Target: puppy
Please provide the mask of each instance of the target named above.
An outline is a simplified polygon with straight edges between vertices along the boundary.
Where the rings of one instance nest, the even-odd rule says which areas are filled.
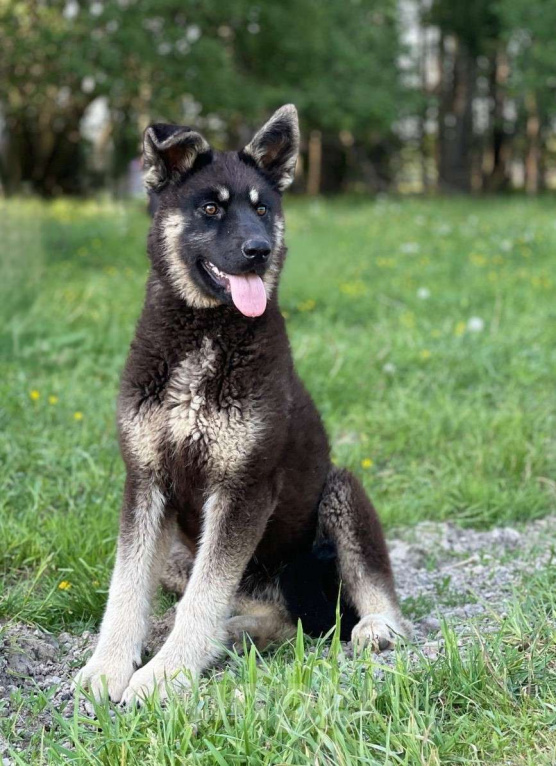
[[[411,631],[398,606],[389,559],[379,520],[359,481],[347,471],[331,466],[327,439],[319,414],[295,371],[284,322],[278,304],[277,287],[286,254],[281,196],[293,179],[299,145],[297,110],[290,104],[279,109],[241,152],[215,152],[201,134],[187,127],[162,124],[149,126],[144,135],[145,182],[155,211],[147,243],[151,264],[143,309],[122,378],[118,415],[121,449],[127,470],[116,562],[96,651],[76,679],[99,697],[106,688],[112,700],[128,702],[158,689],[163,698],[171,686],[184,686],[219,657],[224,644],[247,633],[262,645],[292,636],[299,618],[307,632],[319,635],[333,626],[341,583],[342,636],[380,651]],[[169,560],[180,560],[179,548],[187,550],[177,590],[185,591],[177,606],[175,625],[162,648],[146,665],[140,667],[151,602]]]

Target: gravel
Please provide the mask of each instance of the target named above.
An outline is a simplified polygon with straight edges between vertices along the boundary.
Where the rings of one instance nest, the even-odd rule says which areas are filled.
[[[471,627],[480,624],[482,632],[496,630],[499,618],[504,616],[508,603],[516,589],[532,574],[546,566],[556,544],[556,516],[551,516],[519,529],[504,527],[483,531],[463,529],[451,523],[425,523],[399,531],[388,541],[398,589],[405,611],[413,620],[415,629],[414,644],[406,650],[416,658],[422,653],[433,659],[442,651],[441,620],[447,620],[456,632],[462,646],[476,634]],[[96,636],[87,631],[78,636],[65,632],[55,636],[24,624],[0,623],[0,698],[5,704],[0,714],[11,716],[18,741],[17,749],[22,749],[37,726],[51,726],[53,709],[68,717],[73,715],[71,679],[94,645]],[[173,609],[163,617],[153,621],[147,651],[153,652],[160,646],[173,621]],[[32,697],[40,691],[47,692],[51,702],[40,712],[31,714],[17,697]],[[8,743],[0,736],[0,758],[5,766],[11,766]],[[391,664],[395,653],[385,652],[378,659],[380,664]]]

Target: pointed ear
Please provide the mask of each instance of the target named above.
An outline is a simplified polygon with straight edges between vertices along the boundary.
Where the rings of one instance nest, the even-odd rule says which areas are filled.
[[[299,127],[297,111],[294,105],[290,104],[279,108],[264,126],[259,130],[251,141],[240,153],[252,159],[259,168],[267,174],[280,191],[284,190],[293,182],[296,163],[299,151]]]
[[[159,191],[168,183],[173,180],[178,180],[180,176],[192,168],[199,155],[210,152],[210,146],[203,136],[187,127],[158,123],[150,126],[145,130],[143,141],[143,157],[144,181],[146,188],[150,191]]]

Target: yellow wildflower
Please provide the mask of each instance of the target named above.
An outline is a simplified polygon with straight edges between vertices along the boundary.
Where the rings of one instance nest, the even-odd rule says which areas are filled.
[[[83,413],[79,411],[75,411],[73,416],[76,421],[80,421],[83,420]]]
[[[49,395],[48,400],[49,404],[54,405],[58,403],[58,397],[55,395]]]
[[[410,329],[415,327],[416,323],[415,315],[411,311],[406,311],[401,314],[400,319],[401,324],[405,327]]]
[[[72,586],[72,584],[68,581],[63,581],[59,582],[58,589],[63,590],[69,590]]]
[[[431,355],[431,351],[427,349],[425,349],[420,352],[420,357],[422,360],[426,360],[430,359]]]
[[[340,287],[340,291],[345,294],[350,296],[357,297],[365,294],[366,290],[365,284],[361,280],[357,280],[357,281],[341,283]]]
[[[39,391],[34,389],[35,390],[31,390],[29,394],[30,398],[34,401],[37,401],[40,397],[40,393]]]
[[[454,333],[456,337],[460,337],[465,333],[466,327],[466,323],[463,321],[459,321],[456,325],[454,329]]]
[[[311,311],[316,307],[316,301],[313,299],[308,299],[298,305],[298,310],[302,312],[306,312]]]
[[[371,468],[373,465],[373,460],[370,458],[364,458],[361,462],[361,464],[362,468],[367,469]]]
[[[479,266],[481,267],[486,265],[487,261],[486,257],[484,255],[477,253],[472,253],[469,255],[469,259],[473,265]]]

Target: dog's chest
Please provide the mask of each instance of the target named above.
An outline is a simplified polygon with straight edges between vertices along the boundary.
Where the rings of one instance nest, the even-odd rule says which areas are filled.
[[[204,338],[200,348],[189,351],[172,370],[163,394],[158,401],[144,402],[134,416],[122,419],[122,429],[133,452],[138,459],[156,469],[169,460],[186,461],[193,457],[202,463],[213,478],[218,479],[236,473],[247,460],[264,428],[262,415],[249,394],[245,369],[236,369],[231,359],[209,339]]]

